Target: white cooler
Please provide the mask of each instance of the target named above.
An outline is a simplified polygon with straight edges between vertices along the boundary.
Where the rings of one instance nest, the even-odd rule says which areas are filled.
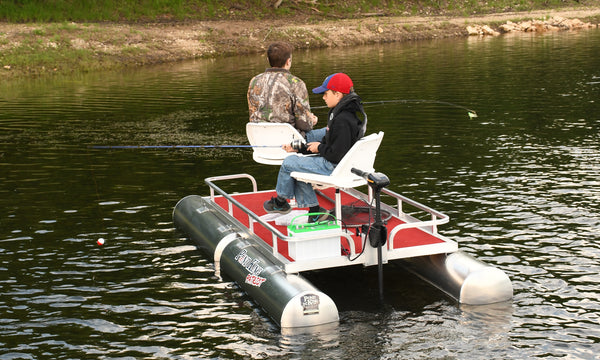
[[[336,221],[325,221],[317,223],[307,224],[293,224],[293,219],[291,223],[288,227],[288,236],[296,238],[305,238],[309,236],[313,236],[318,234],[321,238],[311,240],[288,242],[288,255],[296,261],[300,260],[317,259],[331,257],[336,257],[341,255],[341,244],[339,235],[333,237],[333,234],[339,234],[341,227]],[[305,216],[310,214],[299,215]]]

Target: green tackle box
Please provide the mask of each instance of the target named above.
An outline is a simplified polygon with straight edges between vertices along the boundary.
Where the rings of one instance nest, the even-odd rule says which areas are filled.
[[[340,256],[341,254],[341,245],[339,233],[341,231],[341,227],[336,220],[328,221],[323,221],[315,223],[294,224],[294,220],[300,217],[314,215],[319,213],[309,213],[294,217],[288,227],[288,236],[299,239],[305,238],[319,234],[321,237],[317,239],[298,241],[292,241],[288,242],[288,255],[296,261],[300,260],[317,259]],[[333,234],[339,234],[336,236]]]

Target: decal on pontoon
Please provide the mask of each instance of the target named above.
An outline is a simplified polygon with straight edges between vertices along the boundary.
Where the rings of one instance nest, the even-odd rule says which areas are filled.
[[[249,284],[253,286],[260,287],[267,279],[263,277],[259,276],[263,269],[258,263],[260,259],[254,259],[247,255],[247,251],[245,249],[235,256],[235,260],[245,268],[249,273],[246,277],[245,283]]]
[[[260,287],[262,283],[266,281],[266,278],[261,277],[256,275],[248,274],[246,277],[245,282],[248,284],[258,287]]]
[[[306,315],[318,314],[319,312],[319,306],[320,300],[318,295],[314,294],[306,294],[301,297],[300,301],[303,308],[303,314]]]

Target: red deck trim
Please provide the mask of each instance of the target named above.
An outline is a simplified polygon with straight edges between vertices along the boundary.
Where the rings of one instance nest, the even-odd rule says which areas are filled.
[[[394,242],[394,249],[406,248],[416,246],[443,243],[443,240],[429,233],[417,228],[410,228],[399,231]],[[235,194],[232,196],[250,210],[259,216],[266,215],[262,204],[276,194],[274,190],[269,192]],[[270,246],[272,246],[272,237],[271,232],[258,223],[254,223],[254,233]],[[247,215],[237,207],[233,206],[233,216],[248,228],[249,220]],[[291,261],[295,261],[288,255],[288,243],[278,238],[278,252]],[[341,190],[341,197],[342,205],[349,205],[357,201],[358,199]],[[396,217],[392,216],[388,221],[386,225],[389,234],[394,227],[405,223]],[[319,204],[323,207],[329,209],[333,208],[334,204],[322,196],[318,195]],[[352,235],[356,252],[359,253],[362,251],[362,240],[360,236]],[[227,200],[220,196],[215,198],[215,202],[225,210],[228,211],[228,207]],[[331,188],[323,191],[326,196],[332,199],[335,199],[335,189]],[[283,234],[287,234],[287,228],[284,226],[279,226],[272,222],[270,223]],[[342,246],[347,247],[342,241]]]

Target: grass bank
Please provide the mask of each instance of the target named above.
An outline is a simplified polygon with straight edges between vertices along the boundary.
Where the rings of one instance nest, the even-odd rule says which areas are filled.
[[[470,24],[483,24],[498,25],[504,20],[543,19],[556,15],[581,18],[598,23],[600,19],[600,7],[589,6],[598,0],[581,0],[577,2],[569,0],[492,0],[485,2],[474,0],[450,1],[439,0],[405,1],[361,0],[332,1],[320,0],[236,0],[140,0],[136,1],[96,0],[89,1],[55,0],[50,6],[48,1],[32,0],[27,2],[0,0],[0,79],[98,70],[244,53],[260,52],[273,40],[287,40],[299,48],[329,47],[446,37],[467,36],[466,26]]]
[[[0,5],[0,21],[9,22],[105,22],[141,22],[207,20],[253,20],[304,16],[311,20],[317,20],[325,18],[353,18],[368,15],[394,16],[439,15],[464,16],[479,14],[506,12],[514,12],[575,6],[597,6],[597,0],[490,0],[486,1],[474,0],[347,0],[139,0],[135,1],[105,0],[78,1],[72,0],[32,0],[26,1],[12,0],[1,0]]]

